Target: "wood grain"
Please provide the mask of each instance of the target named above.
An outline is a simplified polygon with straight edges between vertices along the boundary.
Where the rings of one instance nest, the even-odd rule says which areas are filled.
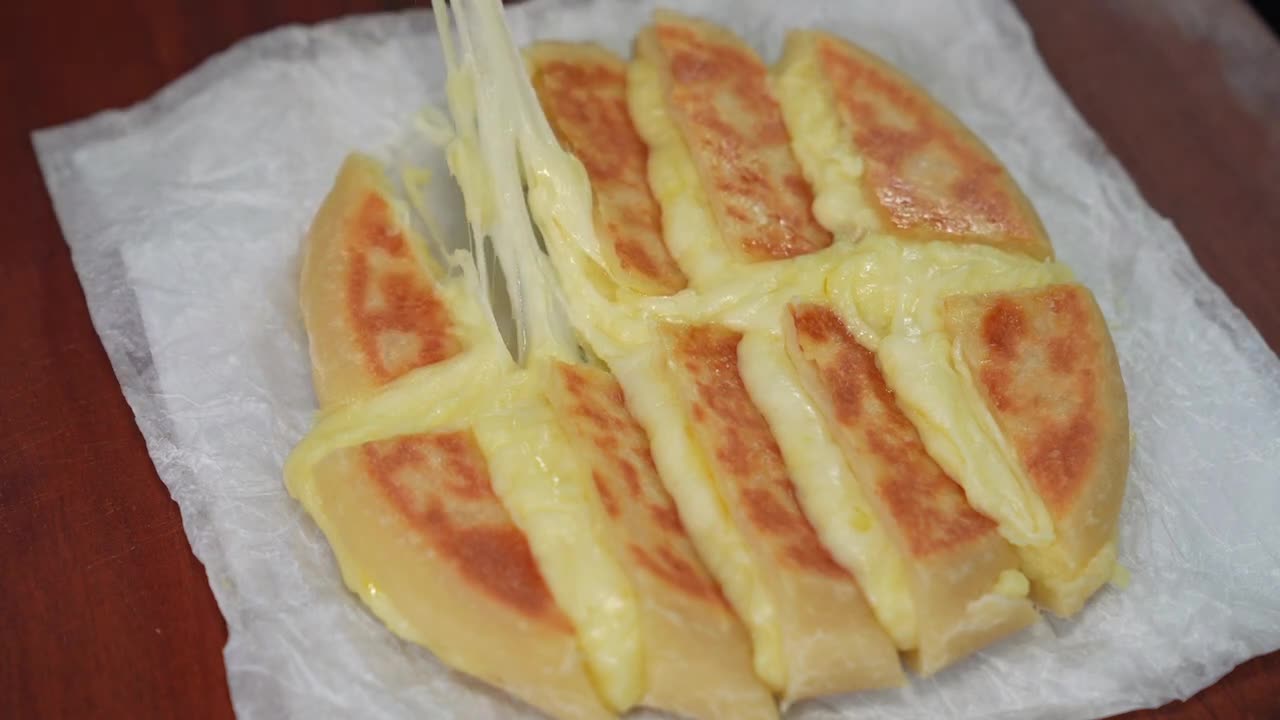
[[[0,539],[0,715],[17,718],[146,717],[231,717],[221,649],[227,637],[203,568],[190,552],[176,507],[158,478],[87,314],[84,300],[31,150],[29,131],[141,100],[236,40],[284,23],[317,21],[346,13],[397,9],[410,3],[367,0],[149,0],[40,3],[0,2],[0,138],[0,205],[4,217],[0,259]],[[1275,58],[1276,42],[1238,2],[1203,0],[1213,11],[1196,18],[1192,1],[1157,3],[1020,1],[1051,70],[1130,171],[1150,202],[1177,223],[1205,267],[1252,319],[1274,347],[1280,346],[1280,307],[1273,281],[1280,273],[1275,228],[1280,226],[1280,124],[1274,84],[1249,69],[1257,58]],[[1193,719],[1280,716],[1280,653],[1249,662],[1192,700],[1128,717]]]

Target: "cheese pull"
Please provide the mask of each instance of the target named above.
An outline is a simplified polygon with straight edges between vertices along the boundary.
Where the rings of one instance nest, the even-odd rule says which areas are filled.
[[[1032,488],[1042,500],[1053,521],[1055,540],[1047,546],[1021,548],[1023,567],[1032,583],[1032,598],[1062,617],[1076,613],[1093,593],[1117,573],[1115,539],[1129,461],[1129,433],[1125,389],[1110,335],[1092,294],[1080,284],[1059,284],[1032,289],[950,297],[945,303],[945,322],[959,360],[1013,451]]]
[[[1052,248],[1035,210],[993,153],[971,131],[909,78],[866,50],[824,32],[794,31],[788,34],[783,56],[775,71],[775,84],[795,153],[816,195],[814,212],[828,230],[855,237],[874,231],[890,233],[902,239],[982,244],[1040,259],[1052,257]]]

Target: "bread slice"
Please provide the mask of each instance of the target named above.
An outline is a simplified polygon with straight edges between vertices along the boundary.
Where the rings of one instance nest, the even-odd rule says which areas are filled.
[[[484,457],[470,432],[460,432],[393,437],[335,451],[316,465],[307,508],[334,548],[345,582],[395,634],[426,647],[447,665],[493,684],[555,717],[588,720],[613,717],[601,704],[585,670],[572,625],[557,606],[540,573],[524,537],[493,493]],[[511,651],[516,638],[520,651]]]
[[[666,295],[683,289],[688,281],[663,241],[660,209],[648,187],[648,151],[636,131],[627,110],[626,62],[599,45],[544,42],[533,45],[524,52],[533,84],[543,111],[562,145],[582,162],[590,179],[596,230],[611,277],[622,286],[647,295]]]
[[[831,245],[832,237],[815,221],[810,208],[813,197],[792,151],[780,108],[769,86],[766,65],[747,45],[728,30],[666,10],[656,11],[653,24],[636,36],[636,62],[648,66],[660,89],[659,107],[632,107],[633,115],[664,113],[677,136],[645,138],[658,148],[672,143],[683,147],[694,166],[723,243],[735,261],[750,262],[788,258],[813,252]],[[643,129],[655,125],[651,119],[637,122]]]
[[[739,332],[717,325],[668,325],[661,334],[670,372],[701,456],[686,458],[689,465],[704,465],[760,573],[779,630],[784,682],[778,690],[788,700],[873,688],[895,687],[905,681],[894,645],[873,616],[852,576],[833,560],[799,506],[784,460],[766,421],[752,401],[738,370]]]
[[[626,408],[622,388],[609,372],[589,366],[555,363],[547,394],[576,452],[586,462],[607,515],[616,552],[629,573],[638,594],[648,688],[641,704],[690,717],[728,720],[778,717],[772,695],[753,673],[750,640],[694,549],[671,497],[664,488],[651,457],[647,435]]]
[[[1032,582],[1032,597],[1040,604],[1062,616],[1074,615],[1100,586],[1112,577],[1116,561],[1115,536],[1129,462],[1129,429],[1125,391],[1116,354],[1102,314],[1088,289],[1078,284],[1061,284],[1027,290],[950,297],[945,303],[945,323],[980,394],[1052,518],[1056,540],[1045,548],[1023,548],[1024,569]]]
[[[831,35],[815,31],[789,32],[783,57],[775,71],[777,88],[795,152],[817,196],[815,208],[818,217],[834,232],[856,236],[869,231],[882,231],[906,239],[982,244],[1038,258],[1052,257],[1052,247],[1034,209],[994,154],[970,130],[908,77],[866,50]]]
[[[887,529],[897,558],[905,565],[907,581],[900,598],[875,598],[883,604],[906,603],[911,609],[914,629],[909,658],[916,672],[927,675],[1035,621],[1038,617],[1027,598],[1027,581],[1017,570],[1018,558],[1012,547],[1000,536],[994,523],[969,507],[962,490],[927,453],[919,435],[900,408],[880,372],[873,353],[861,345],[835,310],[826,305],[808,303],[791,305],[783,322],[788,352],[808,393],[814,400],[848,463],[849,475],[843,480],[859,484],[878,524]],[[883,584],[863,582],[863,587],[880,588]]]
[[[368,397],[378,389],[420,367],[447,360],[462,351],[463,339],[440,287],[433,281],[430,271],[432,264],[424,242],[403,221],[406,211],[398,206],[382,166],[367,156],[351,155],[344,163],[331,190],[317,214],[304,244],[300,290],[301,309],[308,332],[314,387],[322,410]]]

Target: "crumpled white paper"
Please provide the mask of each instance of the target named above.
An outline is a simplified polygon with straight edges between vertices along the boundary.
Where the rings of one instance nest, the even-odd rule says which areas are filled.
[[[305,339],[296,299],[298,244],[347,150],[361,148],[393,155],[420,107],[443,99],[443,65],[428,13],[353,18],[312,28],[289,27],[243,42],[138,106],[36,134],[35,144],[94,321],[159,472],[180,506],[191,545],[204,564],[230,633],[225,657],[235,710],[244,718],[374,717],[489,718],[529,713],[502,695],[443,667],[427,651],[394,638],[343,587],[333,556],[320,532],[285,491],[280,472],[287,453],[309,427],[314,406]],[[1172,226],[1153,212],[1048,74],[1019,15],[1004,2],[803,2],[680,0],[680,8],[732,27],[774,60],[790,27],[822,26],[870,47],[916,78],[995,148],[1039,208],[1060,255],[1096,293],[1111,325],[1128,388],[1135,447],[1122,524],[1121,559],[1134,576],[1127,592],[1106,589],[1075,621],[1050,620],[933,678],[902,689],[803,703],[788,714],[796,718],[1042,718],[1100,716],[1190,696],[1248,657],[1280,647],[1280,365],[1245,318],[1205,276]],[[535,38],[596,39],[623,53],[653,4],[544,0],[508,9],[518,44]],[[460,209],[443,182],[437,204],[453,208],[445,226],[460,231]]]

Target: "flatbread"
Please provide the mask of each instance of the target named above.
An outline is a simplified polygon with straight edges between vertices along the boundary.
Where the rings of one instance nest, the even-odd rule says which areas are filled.
[[[677,128],[694,163],[725,244],[741,258],[749,262],[795,257],[830,246],[833,238],[812,216],[812,193],[791,150],[781,111],[768,83],[767,67],[749,46],[726,29],[665,10],[656,11],[654,24],[641,32],[636,39],[636,57],[657,66],[663,84],[666,110]]]
[[[1002,596],[995,590],[1003,575],[1016,571],[1019,557],[997,532],[995,524],[969,507],[962,490],[928,455],[918,433],[899,407],[876,364],[875,355],[860,344],[834,309],[823,304],[790,305],[785,321],[788,350],[811,397],[815,399],[851,470],[849,481],[861,483],[879,522],[886,527],[908,569],[910,597],[917,621],[917,644],[911,658],[914,669],[925,676],[1033,622],[1039,617],[1025,597],[1025,578],[1021,595]]]
[[[432,264],[422,239],[397,219],[396,202],[382,167],[369,157],[351,154],[344,163],[329,194],[317,214],[304,245],[299,301],[309,337],[314,387],[322,410],[359,400],[413,370],[446,360],[461,352],[463,345],[453,316],[431,273]]]
[[[1114,542],[1129,461],[1129,428],[1126,397],[1117,357],[1102,315],[1091,293],[1082,285],[1062,284],[1022,291],[951,297],[945,303],[945,323],[995,420],[1010,443],[1034,490],[1040,495],[1055,523],[1056,540],[1049,548],[1024,550],[1035,600],[1060,615],[1072,615],[1111,576],[1115,560]]]
[[[622,388],[609,372],[588,366],[556,363],[547,394],[576,450],[587,463],[618,545],[617,553],[628,571],[639,596],[648,690],[641,704],[691,717],[732,719],[777,718],[777,710],[771,694],[753,672],[750,640],[694,549],[674,504],[664,487],[651,457],[648,436],[626,408]]]
[[[525,51],[532,82],[545,114],[561,144],[584,164],[592,187],[595,225],[614,281],[634,291],[652,295],[666,295],[685,288],[687,280],[663,241],[660,209],[648,186],[648,152],[628,114],[626,90],[626,62],[597,44],[537,43]]]
[[[832,142],[841,152],[798,152],[807,176],[819,196],[831,193],[845,204],[870,207],[872,212],[855,216],[850,225],[832,229],[858,232],[883,231],[905,239],[982,244],[1042,259],[1052,257],[1052,248],[1038,215],[1005,168],[986,145],[906,75],[865,50],[832,35],[814,31],[790,32],[778,71],[779,82],[802,84],[787,102],[805,106],[786,108],[792,136],[801,142],[809,133],[836,132]],[[832,117],[833,128],[800,127],[823,115]],[[852,168],[832,167],[848,153]]]
[[[753,403],[738,370],[738,346],[742,333],[717,325],[669,326],[661,330],[669,365],[695,437],[739,531],[746,537],[755,563],[761,568],[777,613],[786,670],[785,698],[794,699],[900,685],[904,680],[896,649],[886,632],[879,626],[852,576],[833,560],[802,511],[780,450],[764,417]]]

